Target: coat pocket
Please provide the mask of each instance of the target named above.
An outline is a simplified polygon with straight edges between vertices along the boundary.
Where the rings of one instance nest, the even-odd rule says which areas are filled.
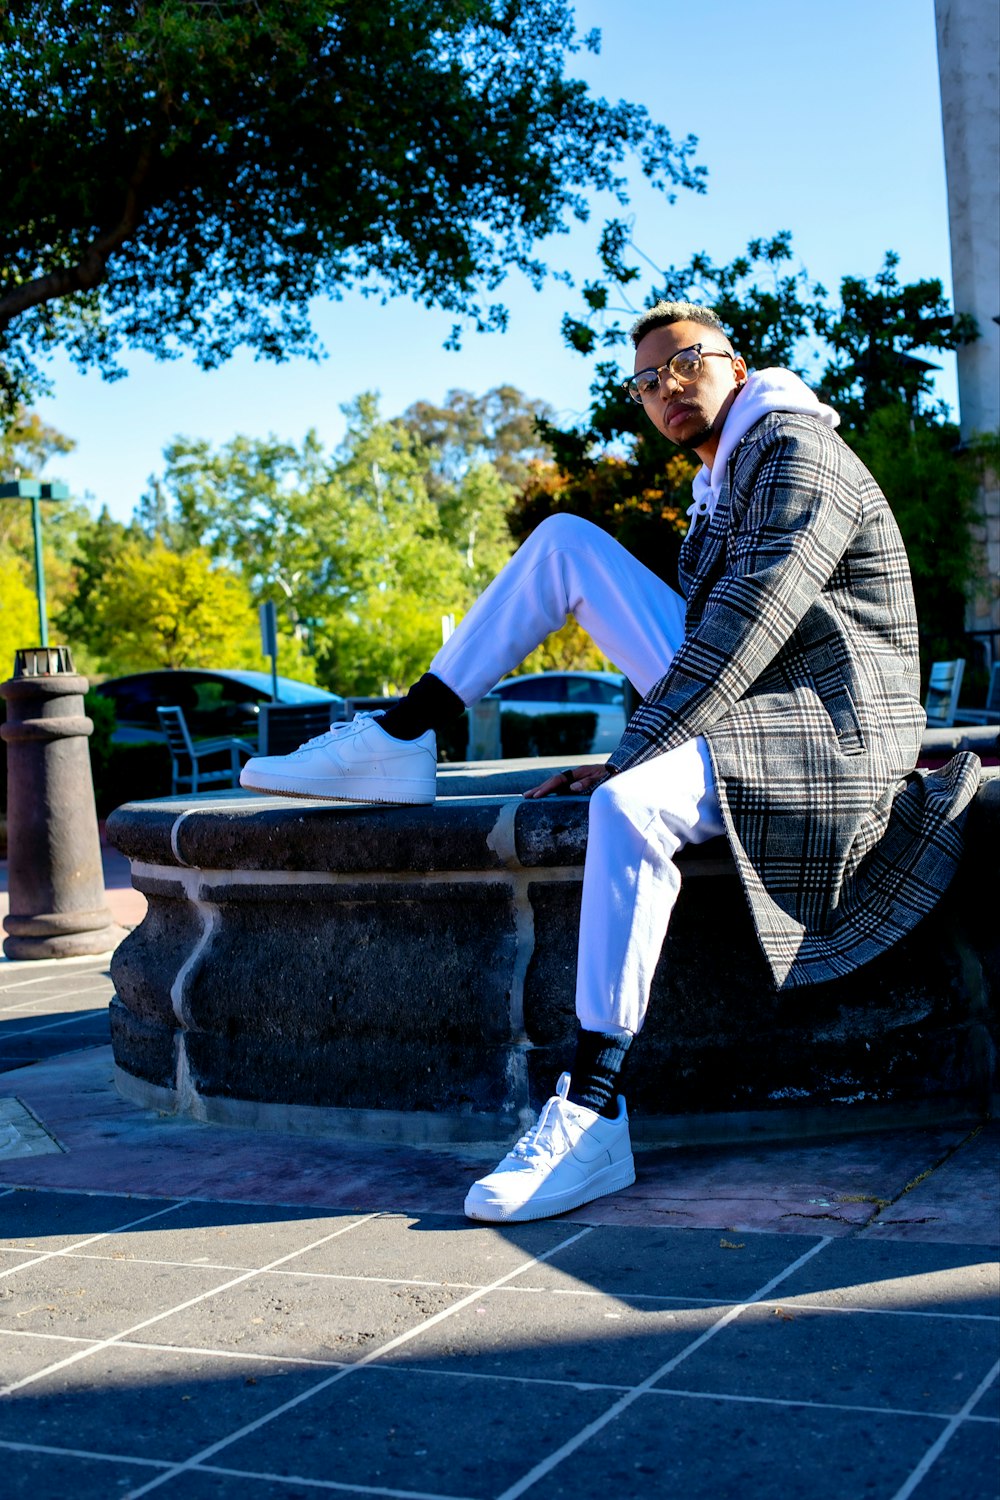
[[[840,752],[845,755],[855,755],[865,753],[866,742],[855,702],[836,652],[827,645],[814,652],[810,658],[811,674],[818,694],[830,718]]]

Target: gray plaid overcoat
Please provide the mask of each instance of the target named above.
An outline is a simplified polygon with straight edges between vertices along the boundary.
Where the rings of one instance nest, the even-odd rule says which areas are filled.
[[[979,786],[980,764],[974,755],[960,754],[940,773],[914,773],[925,718],[919,697],[916,621],[908,565],[896,524],[883,495],[868,471],[828,426],[813,417],[774,412],[753,427],[734,451],[714,516],[691,527],[680,553],[680,583],[686,599],[686,637],[669,670],[635,713],[609,764],[622,771],[701,734],[710,747],[723,815],[764,953],[779,989],[832,979],[877,956],[913,928],[942,895],[958,863],[964,812]]]

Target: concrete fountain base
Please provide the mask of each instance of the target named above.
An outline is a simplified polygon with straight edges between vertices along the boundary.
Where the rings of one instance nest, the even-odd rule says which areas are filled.
[[[133,882],[149,899],[148,915],[114,954],[112,1032],[120,1089],[137,1102],[207,1120],[413,1143],[505,1139],[548,1094],[573,1045],[577,923],[588,810],[585,798],[521,799],[547,763],[536,760],[442,769],[437,803],[431,808],[371,807],[222,793],[124,805],[108,821],[109,838],[132,862]],[[1000,782],[985,783],[970,817],[968,855],[954,888],[931,919],[882,960],[837,983],[780,996],[772,988],[728,850],[720,839],[683,855],[684,887],[655,979],[649,1019],[629,1067],[629,1102],[637,1139],[689,1141],[824,1133],[883,1124],[980,1117],[988,1110],[995,1076],[1000,939],[994,917]]]

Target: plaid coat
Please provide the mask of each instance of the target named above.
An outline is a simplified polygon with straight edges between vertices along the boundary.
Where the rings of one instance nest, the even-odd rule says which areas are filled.
[[[832,979],[877,956],[908,932],[936,903],[957,868],[964,812],[979,786],[978,758],[959,754],[940,773],[914,773],[925,719],[919,697],[916,621],[907,559],[892,513],[871,475],[831,429],[815,418],[774,411],[754,426],[733,453],[715,514],[691,528],[680,552],[681,589],[686,598],[686,638],[667,672],[635,713],[609,763],[620,771],[638,765],[699,734],[705,737],[712,756],[723,815],[761,944],[779,989]]]

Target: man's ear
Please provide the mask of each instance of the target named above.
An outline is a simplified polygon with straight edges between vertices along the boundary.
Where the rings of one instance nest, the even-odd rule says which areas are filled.
[[[737,355],[734,359],[732,367],[737,388],[742,387],[747,381],[749,372],[745,361],[742,356]]]

